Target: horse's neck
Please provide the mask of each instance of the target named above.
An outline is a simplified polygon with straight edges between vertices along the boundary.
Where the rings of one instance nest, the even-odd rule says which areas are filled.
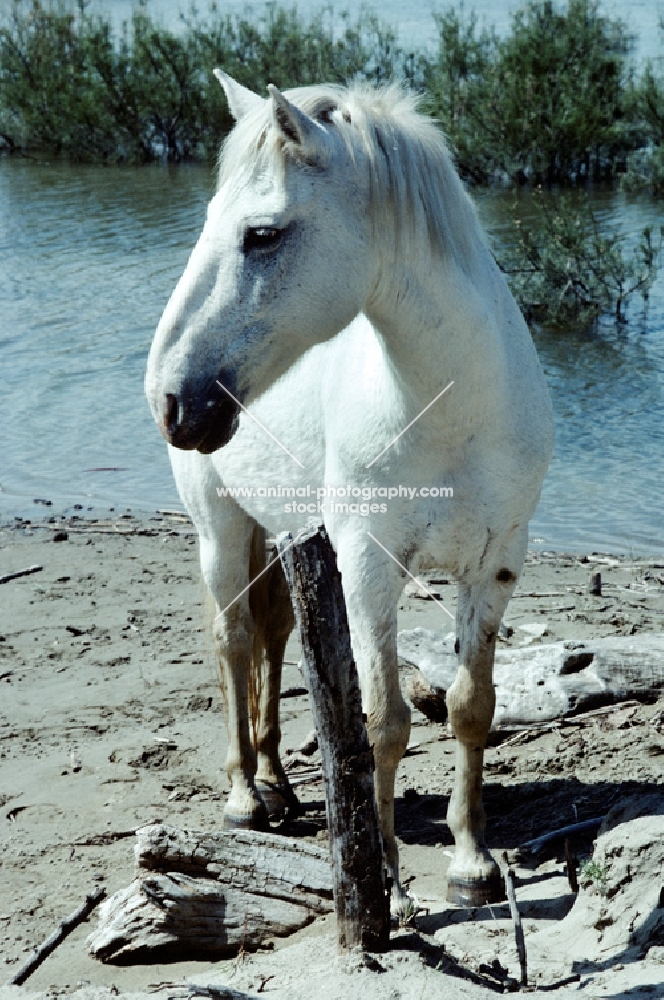
[[[484,247],[478,247],[476,260],[468,267],[452,256],[432,262],[431,258],[405,254],[400,262],[386,270],[366,311],[382,339],[386,353],[410,394],[425,405],[451,380],[463,380],[467,391],[487,383],[496,372],[502,350],[500,339],[500,313],[504,304],[503,283],[497,274],[492,257]]]

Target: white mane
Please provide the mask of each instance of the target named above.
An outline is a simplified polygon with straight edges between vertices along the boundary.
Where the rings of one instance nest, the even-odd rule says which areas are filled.
[[[475,208],[456,172],[443,133],[433,120],[419,112],[420,98],[397,83],[377,88],[363,82],[348,86],[320,85],[289,90],[284,95],[313,119],[333,122],[356,162],[363,158],[369,163],[371,182],[371,210],[376,223],[386,222],[386,211],[392,216],[395,238],[401,252],[407,249],[409,238],[421,243],[423,226],[427,230],[431,247],[445,254],[453,253],[463,265],[486,241]],[[245,116],[230,133],[222,147],[219,160],[219,187],[231,178],[240,183],[257,172],[282,170],[289,152],[275,124],[271,102],[266,101],[264,107]]]

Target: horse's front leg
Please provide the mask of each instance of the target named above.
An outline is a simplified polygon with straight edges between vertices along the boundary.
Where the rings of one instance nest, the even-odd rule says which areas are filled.
[[[399,683],[397,649],[397,603],[403,587],[403,580],[398,568],[363,532],[359,538],[339,538],[337,556],[341,573],[354,657],[357,665],[368,737],[374,756],[374,783],[379,823],[383,840],[385,863],[392,880],[392,913],[399,914],[407,908],[410,900],[401,885],[399,875],[399,856],[395,833],[394,800],[396,771],[407,745],[410,732],[410,709],[403,699]]]
[[[482,582],[469,586],[459,584],[457,612],[457,648],[459,656],[458,672],[446,698],[450,721],[457,742],[454,785],[447,813],[447,822],[455,840],[455,853],[448,871],[447,900],[460,905],[477,906],[504,899],[503,883],[499,868],[487,849],[484,841],[485,815],[482,802],[483,755],[495,707],[493,670],[496,636],[504,610],[513,590],[524,557],[515,551],[513,560],[504,560]]]
[[[234,518],[230,515],[222,533],[212,538],[201,537],[201,567],[205,581],[215,600],[216,612],[213,630],[218,654],[222,689],[226,706],[228,743],[226,769],[230,784],[230,793],[224,809],[224,826],[254,829],[268,829],[268,813],[255,787],[256,755],[251,736],[248,686],[257,628],[249,605],[249,596],[247,592],[238,597],[249,581],[250,545],[254,524],[239,511]]]
[[[221,683],[226,706],[228,747],[226,761],[226,769],[230,785],[230,792],[224,810],[224,828],[268,829],[268,812],[255,786],[256,754],[251,737],[248,686],[249,673],[252,668],[253,624],[247,610],[241,606],[232,608],[216,619],[215,636],[221,673]]]

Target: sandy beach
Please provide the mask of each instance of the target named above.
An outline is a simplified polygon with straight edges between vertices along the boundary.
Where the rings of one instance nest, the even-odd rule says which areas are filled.
[[[110,894],[132,881],[134,830],[154,821],[197,830],[218,830],[227,787],[223,714],[215,662],[206,625],[195,532],[186,518],[172,514],[61,517],[38,505],[30,521],[6,520],[0,528],[0,577],[36,565],[43,569],[1,585],[0,594],[0,985],[11,977],[27,956],[97,885]],[[396,816],[403,874],[421,909],[412,926],[395,931],[392,950],[374,964],[335,957],[333,919],[327,917],[270,949],[238,960],[117,967],[94,962],[84,947],[96,915],[71,934],[22,987],[5,987],[1,996],[55,995],[74,992],[81,998],[152,992],[165,996],[191,996],[194,983],[215,987],[220,998],[226,988],[278,998],[480,997],[504,987],[482,971],[497,958],[513,977],[518,970],[506,905],[469,911],[445,903],[445,873],[452,841],[444,819],[452,785],[454,742],[445,725],[431,723],[414,710],[410,747],[398,773]],[[488,844],[493,851],[511,850],[552,828],[607,813],[617,803],[633,795],[660,794],[664,769],[664,697],[656,692],[646,701],[623,704],[492,745],[486,753],[485,796]],[[629,558],[583,551],[575,554],[531,553],[504,620],[500,646],[661,633],[664,619],[664,558]],[[562,954],[547,964],[532,947],[531,982],[558,987],[555,994],[638,998],[664,995],[664,940],[641,955],[576,972]],[[562,858],[554,854],[534,866],[516,868],[527,944],[566,915],[574,903]],[[282,700],[283,749],[296,749],[313,726],[298,668],[299,644],[293,634],[286,655]],[[287,833],[326,842],[322,781],[298,784],[303,811]],[[399,629],[450,629],[439,608],[408,587],[400,605]],[[454,611],[455,585],[435,585],[447,607]],[[592,572],[602,572],[602,597],[587,593]],[[580,858],[591,853],[592,840],[574,845]]]

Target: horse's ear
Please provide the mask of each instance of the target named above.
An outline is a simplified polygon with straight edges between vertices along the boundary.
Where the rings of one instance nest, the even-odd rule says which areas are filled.
[[[264,102],[262,98],[239,83],[220,69],[216,68],[212,71],[224,90],[231,114],[237,122],[248,113],[259,108]]]
[[[268,90],[273,102],[277,126],[285,139],[299,147],[301,154],[308,160],[316,159],[321,150],[321,128],[316,122],[293,104],[273,85],[268,84]]]

